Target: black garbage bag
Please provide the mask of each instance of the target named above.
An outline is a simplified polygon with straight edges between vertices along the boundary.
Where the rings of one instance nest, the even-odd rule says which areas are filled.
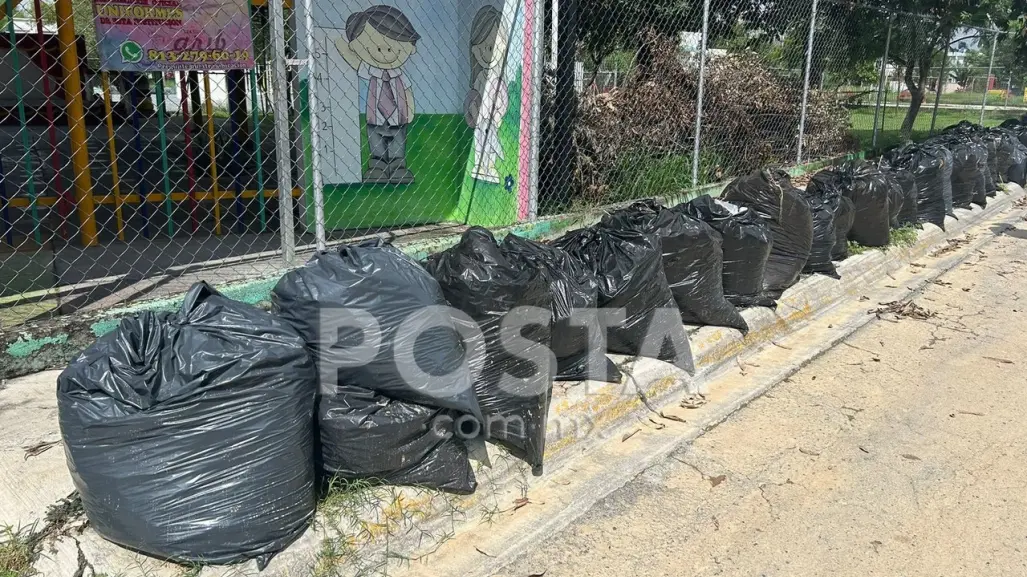
[[[835,261],[841,261],[849,257],[848,244],[848,236],[854,222],[856,210],[855,205],[848,197],[843,196],[840,201],[835,213],[835,229],[836,241],[832,253],[832,259]]]
[[[981,175],[979,171],[977,153],[970,141],[960,138],[948,138],[943,141],[937,138],[937,143],[946,147],[952,154],[953,163],[952,168],[952,196],[954,208],[970,209]],[[981,188],[983,189],[983,181],[980,181]]]
[[[864,246],[871,247],[884,247],[890,243],[890,223],[891,219],[890,202],[895,192],[892,187],[892,181],[881,171],[871,164],[863,161],[853,161],[843,166],[842,170],[848,174],[848,186],[843,193],[854,202],[855,212],[853,224],[849,234],[849,239]]]
[[[827,168],[813,175],[808,183],[804,194],[809,198],[817,197],[832,200],[834,211],[832,224],[834,238],[829,255],[830,259],[834,261],[843,260],[848,257],[848,235],[853,223],[855,209],[851,200],[846,197],[844,193],[851,185],[851,178],[848,172],[838,168]]]
[[[997,172],[997,182],[1009,182],[1008,174],[1013,164],[1013,156],[1019,142],[1018,138],[1010,131],[1000,128],[994,128],[989,131],[990,137],[994,139],[996,146],[995,165]]]
[[[900,223],[899,218],[903,208],[904,200],[902,186],[890,171],[881,171],[887,180],[889,187],[889,193],[888,197],[889,207],[889,226],[893,229],[900,228]]]
[[[988,164],[988,152],[987,145],[976,134],[972,142],[977,155],[977,160],[978,176],[974,184],[974,190],[972,202],[982,208],[986,208],[988,196],[994,196],[996,189],[993,181],[989,189],[989,178],[990,174]]]
[[[934,224],[943,230],[947,207],[946,198],[951,199],[951,154],[943,147],[908,144],[898,148],[892,149],[885,153],[885,159],[892,168],[908,170],[913,174],[917,189],[917,222]]]
[[[722,198],[726,201],[747,206],[769,222],[772,233],[773,242],[764,277],[764,292],[776,300],[788,288],[797,282],[811,251],[813,239],[813,221],[809,205],[798,190],[793,186],[787,173],[778,169],[764,169],[736,179],[729,184],[722,193]]]
[[[318,420],[323,468],[331,474],[345,479],[367,479],[393,485],[404,485],[431,488],[458,494],[474,493],[476,483],[462,435],[481,431],[477,423],[463,423],[461,419],[474,418],[457,412],[391,399],[363,387],[341,384],[323,393],[318,408]]]
[[[818,273],[840,279],[832,260],[837,240],[835,217],[843,196],[840,176],[835,171],[828,169],[812,176],[803,194],[810,206],[813,222],[813,241],[810,256],[804,269],[805,273]]]
[[[623,375],[613,362],[604,355],[603,329],[598,317],[589,313],[597,308],[599,285],[596,275],[577,259],[562,249],[523,238],[509,233],[500,246],[509,259],[524,266],[537,268],[545,278],[552,295],[552,350],[556,358],[556,381],[572,381],[593,380],[619,383]]]
[[[672,363],[690,374],[694,373],[694,364],[689,342],[662,266],[662,244],[658,235],[631,229],[612,229],[601,225],[569,232],[552,243],[579,259],[596,274],[599,281],[599,305],[605,314],[624,315],[618,322],[611,322],[607,334],[607,350],[612,353],[650,357]]]
[[[659,235],[661,243],[663,268],[670,288],[681,314],[682,321],[688,324],[722,326],[738,329],[744,333],[748,332],[748,326],[743,317],[724,296],[722,283],[723,265],[722,239],[719,233],[701,220],[663,207],[654,201],[648,200],[634,203],[627,208],[605,216],[602,225],[614,229],[631,228]]]
[[[920,150],[924,154],[929,154],[934,156],[941,162],[940,171],[940,182],[942,197],[945,209],[945,215],[958,219],[954,211],[954,204],[952,175],[954,167],[954,160],[952,152],[946,146],[936,143],[924,143]],[[914,174],[917,178],[919,183],[919,175],[915,170]]]
[[[1008,165],[1006,169],[1003,173],[1004,177],[1003,181],[1016,183],[1021,186],[1027,185],[1027,146],[1021,143],[1016,134],[1008,131],[1004,133],[1004,140],[1008,154]]]
[[[340,385],[358,386],[375,391],[389,398],[459,411],[482,419],[465,356],[464,347],[450,314],[439,283],[416,261],[398,249],[379,240],[318,252],[304,266],[286,273],[272,290],[271,298],[274,311],[304,337],[314,354],[324,390]]]
[[[140,313],[123,320],[116,330],[102,337],[75,358],[56,380],[59,420],[71,474],[92,527],[105,538],[126,547],[176,562],[226,564],[256,558],[261,566],[304,533],[315,511],[313,414],[317,384],[315,366],[300,335],[284,321],[254,307],[224,297],[204,282],[191,287],[178,313]]]
[[[1011,155],[1011,162],[1010,167],[1006,174],[1008,182],[1012,182],[1022,186],[1027,185],[1027,146],[1022,145],[1015,147]]]
[[[552,297],[543,274],[536,268],[511,263],[502,252],[491,232],[481,227],[472,227],[464,233],[459,243],[429,259],[428,268],[438,281],[449,304],[467,316],[454,319],[468,331],[481,330],[483,342],[468,344],[475,391],[484,418],[486,439],[495,442],[532,466],[534,474],[541,474],[544,454],[547,418],[552,386],[550,358]],[[509,338],[516,327],[520,327],[519,338]]]
[[[1011,172],[1014,168],[1014,156],[1017,150],[1023,147],[1020,142],[1015,133],[1011,130],[1003,128],[992,128],[989,133],[995,141],[996,152],[995,157],[995,162],[998,173],[998,182],[1002,183],[1013,182],[1011,178]]]
[[[720,233],[722,239],[723,267],[722,282],[725,298],[732,304],[739,307],[749,307],[756,306],[776,308],[775,300],[763,294],[764,273],[772,245],[772,236],[768,222],[746,207],[715,199],[706,194],[672,208],[704,222]]]
[[[1001,140],[1001,136],[996,137],[991,131],[982,131],[981,138],[986,148],[987,160],[986,164],[985,177],[986,195],[990,197],[996,196],[998,188],[997,185],[1001,180],[1000,173],[998,169],[998,149]]]
[[[883,170],[898,184],[901,191],[901,207],[898,214],[897,227],[908,226],[919,226],[919,222],[917,206],[918,200],[918,191],[915,177],[911,171],[900,168],[889,168],[881,166]],[[895,207],[890,207],[893,211]]]

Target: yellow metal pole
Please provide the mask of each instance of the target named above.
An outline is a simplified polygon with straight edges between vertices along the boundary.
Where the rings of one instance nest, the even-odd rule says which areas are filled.
[[[115,210],[118,240],[125,241],[122,205],[122,200],[120,192],[120,183],[118,169],[114,127],[113,123],[111,97],[108,72],[104,71],[101,75],[105,114],[108,139],[108,147],[111,165],[113,190],[115,201]]]
[[[84,246],[92,246],[97,244],[97,230],[91,176],[89,170],[89,163],[84,113],[83,96],[72,11],[72,0],[55,0],[58,29],[58,39],[63,76],[63,81],[69,130],[69,142],[71,149],[71,163],[73,171],[73,182],[77,211],[81,228],[81,241]]]
[[[215,138],[215,130],[213,116],[213,105],[211,97],[211,92],[209,74],[204,72],[203,77],[206,103],[205,104],[207,119],[207,129],[209,140],[210,170],[213,186],[215,229],[215,235],[221,236],[221,221],[219,201],[219,187],[217,179],[216,153]]]

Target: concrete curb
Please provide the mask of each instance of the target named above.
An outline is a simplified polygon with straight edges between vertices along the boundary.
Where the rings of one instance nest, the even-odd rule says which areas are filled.
[[[100,311],[80,312],[51,319],[24,323],[10,327],[0,327],[0,379],[11,378],[55,368],[61,368],[98,337],[114,329],[122,319],[139,312],[176,310],[180,306],[184,293],[163,298],[148,300]],[[595,224],[609,211],[631,202],[599,207],[578,213],[547,217],[537,221],[493,229],[497,236],[513,233],[530,239],[543,240],[555,238],[569,230]],[[427,231],[411,235],[411,239],[397,239],[394,244],[420,261],[457,243],[465,226],[443,231]],[[271,291],[283,272],[280,268],[273,275],[216,286],[230,298],[260,306],[269,300]],[[672,206],[703,194],[718,195],[729,182],[723,181],[688,191],[657,197],[665,205]],[[798,176],[855,158],[862,158],[865,153],[861,152],[805,164],[787,169],[792,176]],[[297,255],[297,262],[304,262],[313,252],[309,251]],[[389,236],[381,234],[349,240]]]

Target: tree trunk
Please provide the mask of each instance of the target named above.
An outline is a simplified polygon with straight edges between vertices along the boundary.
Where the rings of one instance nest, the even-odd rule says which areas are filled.
[[[909,139],[926,93],[927,77],[929,73],[932,59],[929,56],[916,63],[912,63],[907,66],[904,76],[905,83],[910,92],[911,97],[910,106],[903,121],[900,133],[903,139]],[[914,80],[914,67],[918,68],[918,82]]]
[[[904,140],[909,139],[915,122],[919,112],[924,94],[923,88],[914,89],[910,88],[911,102],[901,127],[901,135]]]

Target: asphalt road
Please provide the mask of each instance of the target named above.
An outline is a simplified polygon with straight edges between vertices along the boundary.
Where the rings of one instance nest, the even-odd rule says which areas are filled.
[[[1027,378],[1023,353],[1027,339],[1027,258],[1027,223],[1021,222],[912,300],[926,311],[926,319],[885,314],[714,429],[604,499],[568,527],[508,565],[499,575],[514,577],[738,575],[768,576],[965,575],[1026,575],[1027,569]]]

